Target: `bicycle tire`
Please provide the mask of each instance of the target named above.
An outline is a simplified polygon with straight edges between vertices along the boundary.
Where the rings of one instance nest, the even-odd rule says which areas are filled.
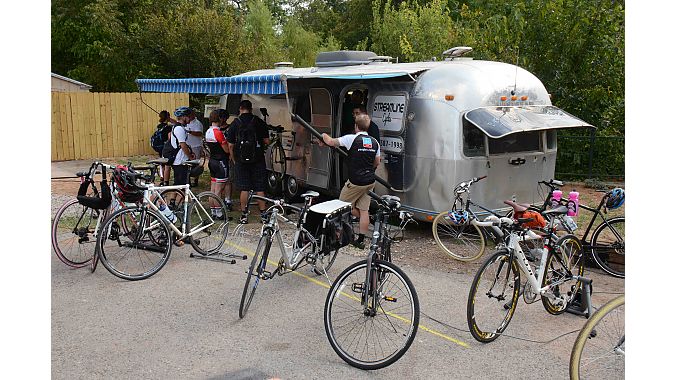
[[[190,242],[193,248],[199,253],[204,256],[216,254],[224,244],[227,238],[228,230],[229,218],[225,204],[221,198],[214,193],[206,191],[196,195],[197,201],[202,207],[198,207],[193,201],[188,208],[188,214],[186,230],[190,232],[208,225],[208,227],[190,236]],[[213,223],[207,219],[203,212],[210,212]],[[221,219],[217,219],[219,213]]]
[[[545,286],[557,281],[564,279],[567,273],[561,266],[565,265],[572,275],[576,275],[583,276],[585,268],[585,257],[581,242],[575,235],[569,234],[559,238],[555,246],[555,248],[560,255],[563,263],[556,260],[555,255],[550,253],[547,258],[544,275],[541,281],[541,286]],[[565,281],[563,284],[554,286],[552,291],[555,295],[564,297],[564,303],[561,305],[556,305],[547,296],[542,296],[541,300],[546,311],[553,315],[558,315],[563,313],[581,288],[581,281],[576,281],[569,291],[562,287],[571,282]]]
[[[599,379],[603,376],[614,379],[624,379],[625,366],[624,313],[625,296],[621,295],[608,302],[600,308],[589,318],[576,338],[571,354],[569,365],[569,374],[571,380],[588,379]],[[588,360],[583,359],[583,356],[588,355],[595,347],[597,343],[608,343],[616,345],[610,351],[607,344],[599,349],[600,353],[598,357]],[[600,371],[594,374],[586,375],[594,368],[588,366],[587,362],[594,367],[602,362],[608,362],[613,365],[603,367]]]
[[[111,214],[102,227],[97,240],[100,261],[109,272],[122,279],[133,281],[147,279],[161,270],[168,260],[171,253],[172,245],[171,232],[168,226],[156,211],[138,206],[134,206],[118,210]],[[137,264],[141,269],[136,269]],[[123,231],[122,225],[126,226]],[[150,265],[145,265],[146,261]]]
[[[276,140],[270,147],[270,169],[268,173],[267,184],[270,191],[274,194],[279,194],[282,189],[282,185],[286,171],[286,156],[280,141]]]
[[[52,222],[51,234],[52,246],[56,255],[61,262],[73,268],[80,268],[89,264],[94,254],[96,243],[95,229],[96,225],[96,219],[101,217],[102,212],[79,204],[78,199],[73,199],[63,204],[57,211]]]
[[[471,285],[467,303],[467,321],[470,332],[477,341],[487,343],[494,341],[508,326],[514,314],[519,299],[520,281],[520,272],[515,260],[511,261],[511,270],[505,267],[505,263],[510,263],[510,255],[507,250],[502,249],[494,253],[484,262],[475,276]],[[488,290],[477,291],[482,284],[483,274],[487,272],[488,268],[495,263],[499,264],[494,274],[488,274],[485,282],[490,285]],[[484,319],[483,313],[489,308],[493,309],[498,316],[486,318],[497,322],[494,327]],[[491,292],[497,283],[499,291],[502,286],[502,294],[495,296]],[[504,294],[511,285],[511,295]],[[504,275],[504,279],[500,285],[500,275]],[[511,280],[507,277],[507,273],[512,276]],[[483,314],[478,318],[479,311]],[[489,296],[486,302],[484,296]]]
[[[264,273],[267,259],[272,242],[271,230],[264,230],[259,240],[257,248],[253,258],[252,258],[240,303],[239,310],[239,318],[242,319],[247,313],[258,285],[261,279],[260,275]],[[252,281],[252,277],[256,277],[254,281]]]
[[[455,225],[451,223],[448,217],[449,211],[443,211],[436,216],[433,221],[432,230],[434,238],[437,244],[443,251],[456,260],[467,262],[473,261],[478,259],[483,255],[486,245],[486,239],[482,230],[477,226],[469,222],[462,225]]]
[[[597,227],[594,231],[591,238],[591,253],[594,260],[599,267],[607,273],[615,277],[621,278],[625,278],[625,243],[624,241],[625,229],[624,225],[625,221],[625,217],[616,217],[608,220]]]
[[[324,310],[324,323],[327,337],[333,349],[345,362],[354,367],[366,370],[372,370],[387,367],[401,358],[411,346],[418,329],[420,314],[418,296],[408,276],[398,267],[390,262],[374,259],[372,263],[373,279],[384,282],[378,287],[383,296],[380,300],[389,302],[379,304],[374,315],[365,316],[364,307],[360,304],[364,297],[363,291],[360,293],[357,289],[361,286],[362,291],[366,275],[367,260],[363,260],[353,264],[340,273],[328,292]],[[365,343],[364,349],[358,346],[354,352],[345,346],[352,336],[344,338],[337,335],[345,325],[338,325],[347,319],[347,313],[354,313],[355,323],[363,323],[363,329],[349,330],[347,334],[361,332],[383,326],[385,331],[378,333],[365,334],[365,339],[358,339],[358,343]],[[382,343],[386,339],[392,341],[398,338],[402,340],[386,353]],[[397,312],[386,311],[385,306],[396,303]],[[399,286],[388,286],[387,282],[394,280],[401,282]],[[377,342],[368,341],[369,336],[377,336]],[[367,359],[363,357],[367,355],[374,352],[374,357]],[[380,324],[375,322],[378,317],[385,319]],[[406,311],[406,315],[400,315],[402,307]],[[335,309],[340,318],[333,318]],[[349,290],[358,295],[348,294]],[[409,301],[406,305],[402,306],[405,300]],[[396,291],[401,291],[401,297]],[[398,332],[397,326],[402,326]],[[378,353],[379,348],[383,354]]]

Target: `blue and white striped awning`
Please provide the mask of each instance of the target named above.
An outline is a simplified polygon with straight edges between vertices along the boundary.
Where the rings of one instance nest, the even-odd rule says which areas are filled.
[[[188,93],[217,94],[268,94],[273,95],[286,93],[283,83],[281,74],[272,74],[270,75],[244,75],[229,77],[201,78],[163,79],[137,79],[136,82],[140,91],[149,92]]]

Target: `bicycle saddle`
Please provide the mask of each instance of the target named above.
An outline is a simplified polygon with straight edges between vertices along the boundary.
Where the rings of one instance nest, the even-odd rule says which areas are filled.
[[[147,164],[158,164],[162,165],[163,164],[167,164],[169,160],[166,158],[157,158],[159,159],[155,159],[147,161]]]
[[[523,212],[527,210],[531,205],[529,204],[519,204],[512,201],[507,200],[503,202],[510,206],[514,209],[514,212]]]
[[[196,160],[191,160],[183,162],[183,165],[193,166],[197,166],[201,164],[200,160],[198,159],[194,159]]]
[[[309,197],[314,198],[319,196],[320,195],[318,192],[314,191],[308,191],[301,195],[302,198],[307,198]]]
[[[559,215],[566,214],[568,211],[568,207],[563,205],[562,205],[552,209],[546,210],[540,213],[542,216],[551,215]]]

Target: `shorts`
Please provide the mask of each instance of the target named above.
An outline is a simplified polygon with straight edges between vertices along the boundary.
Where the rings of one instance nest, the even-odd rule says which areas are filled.
[[[211,177],[211,182],[220,183],[226,183],[229,179],[229,160],[227,157],[221,160],[210,158],[208,165]]]
[[[174,165],[172,166],[174,173],[174,185],[184,185],[189,183],[189,177],[190,167],[186,165]]]
[[[264,192],[266,189],[267,175],[268,175],[265,163],[266,162],[262,161],[254,164],[247,164],[235,163],[235,179],[237,187],[242,191],[248,191],[252,190],[256,192]]]
[[[363,211],[368,211],[370,204],[370,197],[368,194],[369,191],[373,190],[375,186],[375,182],[371,184],[362,186],[352,184],[349,179],[345,184],[340,193],[339,200],[351,203],[353,207]]]

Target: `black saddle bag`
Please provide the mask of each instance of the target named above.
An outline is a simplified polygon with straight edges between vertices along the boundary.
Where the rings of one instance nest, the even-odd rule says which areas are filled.
[[[111,204],[112,198],[109,186],[106,179],[105,168],[103,168],[102,176],[103,178],[100,184],[100,192],[94,196],[87,196],[87,193],[90,186],[94,181],[91,179],[86,179],[80,186],[77,197],[79,203],[84,206],[100,210],[106,209]]]

